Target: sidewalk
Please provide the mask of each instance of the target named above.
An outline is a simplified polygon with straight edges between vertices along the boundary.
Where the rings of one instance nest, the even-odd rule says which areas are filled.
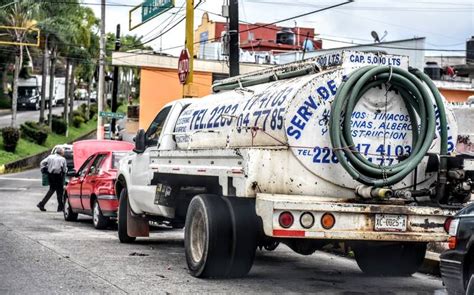
[[[0,109],[0,116],[5,115],[11,114],[11,110],[9,109]]]

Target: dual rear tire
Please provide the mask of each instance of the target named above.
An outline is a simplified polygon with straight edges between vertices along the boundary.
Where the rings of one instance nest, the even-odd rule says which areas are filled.
[[[221,278],[240,277],[246,275],[250,270],[254,261],[257,244],[257,226],[258,222],[255,212],[255,206],[252,200],[233,198],[223,198],[218,195],[198,195],[193,198],[188,209],[185,226],[185,250],[187,265],[192,276],[203,278]]]

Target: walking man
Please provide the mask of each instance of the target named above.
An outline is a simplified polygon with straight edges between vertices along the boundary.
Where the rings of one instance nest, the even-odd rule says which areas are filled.
[[[44,207],[55,191],[57,195],[58,205],[57,211],[59,212],[63,210],[63,197],[64,181],[64,177],[67,171],[67,165],[66,160],[64,157],[64,150],[61,148],[57,148],[55,154],[50,155],[41,161],[40,166],[42,171],[47,170],[48,176],[49,185],[49,189],[45,196],[41,202],[36,205],[42,211],[47,211]]]

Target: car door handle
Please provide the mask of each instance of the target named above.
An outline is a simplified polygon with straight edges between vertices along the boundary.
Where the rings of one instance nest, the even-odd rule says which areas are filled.
[[[97,181],[93,179],[94,180],[90,180],[91,183],[95,183]]]

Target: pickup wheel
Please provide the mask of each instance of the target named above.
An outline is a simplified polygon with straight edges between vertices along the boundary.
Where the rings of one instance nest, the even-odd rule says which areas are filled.
[[[231,220],[232,232],[231,251],[232,255],[230,268],[228,274],[229,277],[241,277],[247,275],[253,264],[257,246],[257,230],[258,221],[255,209],[255,203],[251,200],[235,197],[225,197],[222,199],[228,204]]]
[[[118,218],[118,236],[121,243],[130,243],[136,240],[136,237],[132,237],[128,235],[127,228],[127,214],[130,209],[128,200],[128,196],[126,188],[125,188],[121,190],[119,203]]]
[[[231,220],[228,207],[221,197],[214,195],[197,195],[191,200],[186,217],[185,228],[185,252],[187,264],[191,274],[195,277],[205,278],[212,277],[226,277],[228,272],[231,260],[231,245],[232,233]]]
[[[95,200],[93,202],[92,210],[93,224],[96,229],[106,229],[109,223],[109,218],[104,216],[103,215],[99,205],[99,201]]]
[[[366,243],[360,243],[355,246],[354,249],[355,258],[360,269],[366,274],[380,276],[409,276],[416,272],[424,261],[426,250],[426,243],[413,243],[415,242],[397,243],[370,242]]]
[[[73,211],[69,202],[69,199],[66,193],[64,195],[63,205],[64,204],[63,208],[63,212],[64,218],[66,221],[76,221],[78,218],[78,213],[73,212]]]

